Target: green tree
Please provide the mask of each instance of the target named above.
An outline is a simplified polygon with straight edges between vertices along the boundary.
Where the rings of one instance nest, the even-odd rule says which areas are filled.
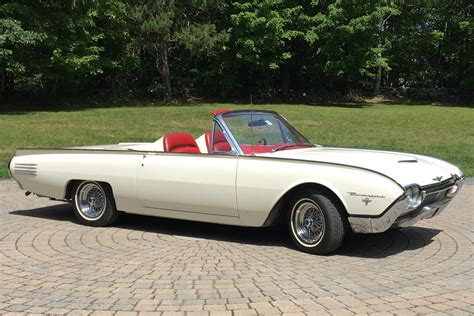
[[[22,22],[21,27],[36,31],[22,34],[29,42],[33,38],[39,39],[34,34],[41,34],[41,43],[37,40],[34,49],[30,43],[27,51],[24,45],[18,46],[18,55],[22,54],[29,56],[30,68],[34,69],[35,77],[39,78],[37,84],[52,94],[73,92],[88,85],[89,80],[96,79],[105,73],[104,72],[118,67],[119,56],[122,52],[127,33],[125,21],[125,6],[122,1],[116,0],[88,1],[44,1],[26,0],[8,1],[0,7],[0,14]]]
[[[474,4],[470,1],[465,0],[455,1],[447,1],[435,0],[420,2],[416,5],[406,2],[400,8],[402,13],[393,19],[390,31],[392,39],[392,47],[389,51],[393,64],[390,80],[393,86],[402,85],[406,87],[440,87],[474,89],[474,75],[473,70],[474,58],[473,52],[474,25],[473,20]]]
[[[63,82],[76,89],[80,88],[82,84],[92,79],[96,79],[103,75],[105,71],[114,69],[119,66],[117,63],[124,47],[116,43],[123,44],[123,39],[127,39],[127,33],[125,21],[125,5],[120,1],[113,0],[91,1],[71,1],[57,1],[41,5],[41,15],[38,19],[40,24],[44,27],[48,38],[46,50],[49,56],[49,68],[48,79],[52,82],[54,92],[57,88],[65,89]]]
[[[128,4],[128,6],[132,23],[134,27],[134,33],[141,49],[151,55],[155,66],[161,78],[161,86],[165,102],[171,101],[172,95],[170,64],[170,53],[180,47],[188,51],[193,55],[198,55],[213,49],[218,42],[223,40],[223,34],[218,33],[214,24],[210,21],[206,19],[208,17],[206,13],[210,5],[207,1],[180,1],[176,2],[173,0],[143,0]]]
[[[174,97],[221,97],[248,98],[249,94],[264,96],[271,100],[281,97],[287,100],[307,94],[314,96],[325,91],[351,93],[354,88],[379,94],[383,86],[406,92],[428,90],[470,93],[474,91],[473,17],[474,3],[468,0],[424,0],[415,2],[388,0],[179,0],[3,0],[0,4],[0,92],[57,97],[80,95],[114,94],[118,91],[123,95],[142,98],[161,98],[167,102]]]
[[[32,31],[24,30],[21,24],[21,22],[10,18],[2,18],[0,21],[0,96],[4,96],[6,97],[13,92],[15,79],[23,75],[27,72],[28,64],[28,58],[27,49],[39,43],[43,38],[43,34]]]
[[[231,44],[237,61],[243,66],[254,70],[258,81],[267,79],[267,84],[272,86],[272,78],[280,75],[282,92],[285,96],[288,92],[289,78],[289,67],[294,57],[294,49],[293,45],[296,39],[303,37],[304,21],[300,19],[304,8],[299,1],[283,0],[251,0],[249,1],[237,1],[233,3],[233,9],[230,18],[230,26]]]
[[[375,0],[336,0],[326,6],[323,1],[316,3],[317,13],[310,18],[313,25],[306,36],[316,54],[317,58],[322,64],[323,70],[331,82],[340,82],[346,86],[347,91],[351,96],[353,85],[358,83],[367,85],[368,82],[372,83],[380,69],[388,69],[389,65],[386,58],[381,54],[385,49],[381,37],[381,29],[387,17],[399,14],[398,9],[391,4]]]

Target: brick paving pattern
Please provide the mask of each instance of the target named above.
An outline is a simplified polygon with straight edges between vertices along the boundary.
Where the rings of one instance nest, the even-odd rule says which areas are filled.
[[[466,185],[452,204],[438,217],[420,222],[416,226],[374,235],[354,235],[337,254],[329,256],[310,255],[295,250],[284,230],[277,228],[254,229],[127,215],[114,227],[96,228],[82,226],[77,223],[69,205],[24,195],[13,181],[0,181],[0,314],[143,315],[150,314],[223,315],[286,314],[345,315],[362,314],[385,315],[401,314],[472,315],[474,311],[473,208],[474,185]]]

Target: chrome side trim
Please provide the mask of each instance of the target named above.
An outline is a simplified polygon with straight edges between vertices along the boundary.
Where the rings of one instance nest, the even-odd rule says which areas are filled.
[[[35,176],[37,175],[37,164],[31,163],[15,163],[13,167],[13,173],[16,174],[21,174]]]
[[[388,179],[394,183],[402,190],[404,190],[404,187],[394,179],[387,175],[381,172],[371,169],[363,167],[346,164],[339,163],[326,161],[311,160],[305,159],[287,158],[277,157],[264,156],[252,155],[239,155],[239,159],[261,159],[281,161],[285,161],[295,163],[299,163],[299,162],[303,163],[312,164],[325,165],[345,167],[350,168],[362,170],[377,174]]]
[[[464,183],[464,177],[459,179],[453,177],[454,181],[452,184],[442,189],[429,192],[427,192],[425,199],[429,201],[429,198],[435,196],[436,200],[418,209],[413,210],[407,209],[405,201],[405,195],[403,195],[384,213],[378,217],[369,217],[349,216],[348,220],[353,231],[357,233],[378,233],[386,231],[392,226],[399,227],[406,227],[412,225],[422,219],[428,219],[440,214],[452,200],[460,190]],[[451,194],[450,191],[455,186],[457,186],[457,191]],[[443,195],[439,193],[444,192]]]

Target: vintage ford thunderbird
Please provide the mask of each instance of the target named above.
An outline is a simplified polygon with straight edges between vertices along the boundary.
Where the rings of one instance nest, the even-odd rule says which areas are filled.
[[[212,128],[196,139],[188,133],[174,133],[166,135],[153,143],[121,143],[113,145],[51,149],[19,149],[9,164],[9,173],[28,194],[32,192],[39,196],[71,202],[79,222],[93,226],[104,226],[112,224],[121,212],[242,226],[264,226],[285,222],[296,246],[304,251],[320,254],[332,252],[338,248],[348,232],[365,233],[380,233],[392,228],[404,227],[439,214],[459,191],[464,178],[462,172],[450,163],[430,157],[396,152],[323,147],[310,142],[281,116],[271,111],[217,110],[213,112]]]

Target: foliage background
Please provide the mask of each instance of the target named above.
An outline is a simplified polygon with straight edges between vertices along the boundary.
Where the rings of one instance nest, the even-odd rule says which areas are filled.
[[[81,96],[148,99],[157,101],[186,100],[197,98],[238,100],[252,95],[264,100],[305,101],[318,96],[352,95],[353,90],[365,94],[389,93],[424,99],[463,98],[470,101],[474,90],[473,17],[474,2],[467,0],[430,0],[408,1],[373,0],[184,0],[3,0],[0,5],[0,96],[2,101],[18,97],[41,97],[52,99]]]

